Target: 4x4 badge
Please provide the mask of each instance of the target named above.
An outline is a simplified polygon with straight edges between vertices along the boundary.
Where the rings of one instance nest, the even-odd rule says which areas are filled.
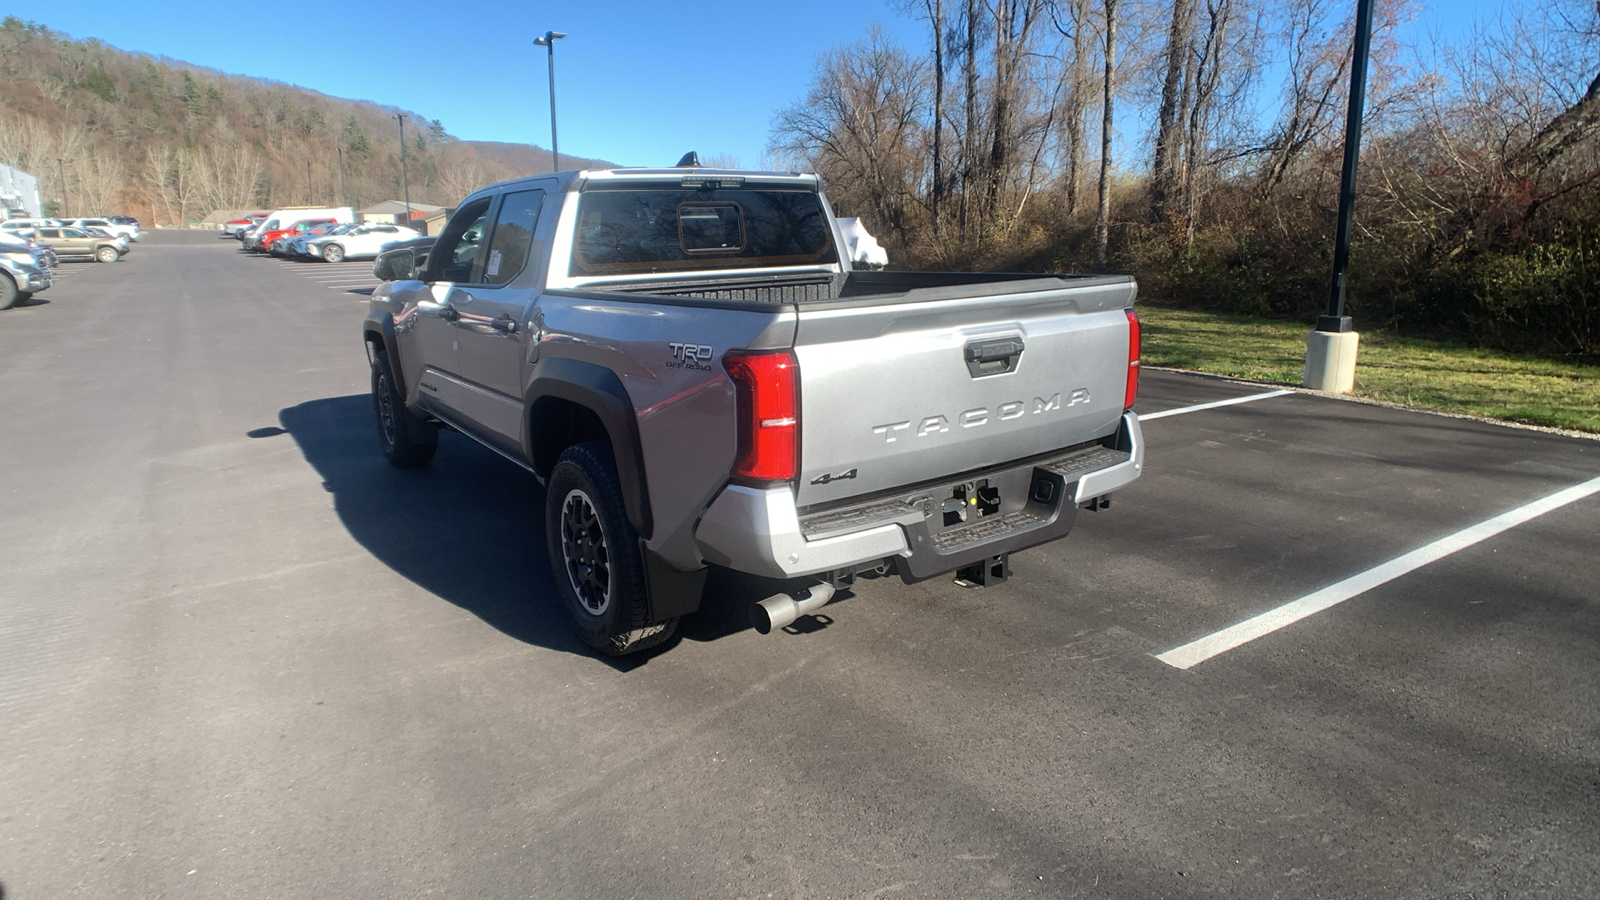
[[[857,477],[857,469],[854,468],[837,475],[825,473],[811,480],[811,485],[825,485],[835,481],[853,479]]]

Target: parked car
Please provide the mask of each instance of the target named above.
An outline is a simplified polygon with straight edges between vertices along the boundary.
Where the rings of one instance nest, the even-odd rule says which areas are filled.
[[[104,263],[116,262],[123,254],[122,246],[114,239],[94,236],[80,229],[67,227],[42,227],[33,230],[33,239],[51,247],[62,260],[92,260]]]
[[[266,214],[262,213],[231,220],[222,226],[221,233],[222,237],[239,238],[242,233],[252,228],[266,219]]]
[[[9,245],[15,245],[23,249],[37,252],[42,263],[49,268],[54,268],[59,264],[59,260],[53,249],[48,246],[31,239],[32,229],[26,229],[27,234],[17,231],[0,230],[0,248]]]
[[[0,229],[9,230],[28,229],[51,226],[58,227],[64,223],[59,219],[53,218],[27,217],[5,219],[0,222]]]
[[[419,237],[418,232],[413,229],[386,223],[367,223],[344,232],[310,239],[305,242],[305,248],[308,255],[333,263],[346,260],[375,259],[385,246],[396,241]]]
[[[128,253],[131,246],[131,240],[129,236],[123,233],[114,233],[103,228],[92,226],[75,226],[93,236],[110,239],[117,243],[120,252],[124,255]]]
[[[19,303],[26,303],[32,295],[51,286],[53,277],[44,260],[44,252],[10,240],[0,240],[0,310],[8,309]]]
[[[112,221],[109,217],[85,217],[63,221],[64,225],[86,229],[99,228],[111,233],[125,236],[131,241],[141,240],[140,229],[137,223],[131,224],[123,224]]]
[[[292,235],[283,239],[284,250],[282,256],[298,260],[309,257],[308,242],[320,238],[344,233],[360,226],[355,223],[330,223],[322,224],[300,235]]]
[[[313,219],[300,222],[288,229],[280,230],[277,237],[271,239],[268,245],[268,251],[272,256],[281,257],[288,255],[288,244],[298,238],[324,227],[331,227],[339,223],[329,219]]]
[[[353,222],[355,218],[353,209],[349,207],[332,208],[290,208],[274,211],[262,225],[257,228],[247,240],[243,241],[244,249],[255,252],[269,252],[273,241],[301,222],[318,221]]]

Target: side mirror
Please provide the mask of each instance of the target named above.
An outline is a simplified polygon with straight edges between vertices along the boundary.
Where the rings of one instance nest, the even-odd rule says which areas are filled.
[[[375,276],[385,281],[397,281],[414,279],[419,275],[413,250],[408,248],[402,248],[382,252],[375,260],[373,270]]]

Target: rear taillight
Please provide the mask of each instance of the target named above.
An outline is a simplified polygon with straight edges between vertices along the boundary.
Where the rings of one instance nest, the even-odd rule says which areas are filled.
[[[787,481],[797,475],[798,448],[797,361],[790,351],[753,353],[729,353],[722,362],[735,386],[738,417],[738,444],[735,475],[746,479],[760,481]]]
[[[1125,392],[1124,410],[1131,409],[1137,397],[1140,370],[1141,340],[1141,327],[1134,310],[1130,308],[1125,310],[1129,325],[1128,350],[1128,367]]]

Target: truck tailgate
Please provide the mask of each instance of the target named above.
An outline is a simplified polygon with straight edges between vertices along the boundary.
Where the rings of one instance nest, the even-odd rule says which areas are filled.
[[[794,345],[800,376],[800,472],[796,502],[802,507],[830,504],[1065,448],[1114,433],[1122,415],[1127,371],[1129,323],[1124,310],[1132,305],[1137,287],[1131,278],[1096,278],[1077,283],[1059,277],[1013,282],[984,296],[950,296],[948,291],[912,291],[890,298],[864,298],[801,308]]]

